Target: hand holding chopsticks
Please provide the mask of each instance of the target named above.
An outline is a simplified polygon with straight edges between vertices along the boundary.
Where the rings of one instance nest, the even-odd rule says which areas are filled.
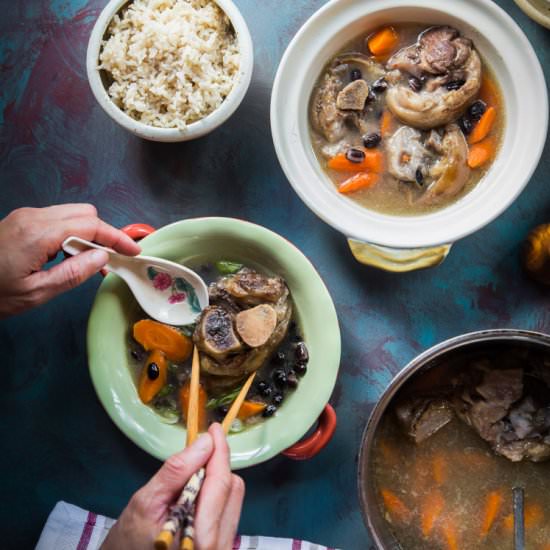
[[[161,531],[155,540],[155,550],[168,550],[171,546],[178,531],[181,537],[180,550],[193,550],[194,546],[195,526],[195,517],[196,499],[201,488],[206,475],[205,469],[201,468],[197,473],[193,474],[184,488],[176,504],[172,509]],[[198,395],[199,391],[199,377],[200,369],[198,352],[196,347],[194,350],[190,386],[190,396],[187,414],[187,446],[192,445],[198,433],[199,403]],[[255,373],[251,373],[228,412],[222,424],[225,436],[227,434],[231,425],[235,419],[255,377]],[[240,510],[244,489],[242,482],[238,477],[232,475],[231,488],[234,493],[233,500],[237,502]],[[226,464],[217,465],[213,457],[214,467],[228,467],[229,455],[225,460]]]

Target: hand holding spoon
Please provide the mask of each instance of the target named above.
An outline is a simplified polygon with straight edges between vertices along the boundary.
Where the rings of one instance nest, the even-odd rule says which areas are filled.
[[[172,325],[179,326],[185,325],[195,322],[197,317],[204,308],[208,306],[208,288],[200,276],[190,269],[177,263],[156,257],[140,256],[131,257],[119,254],[113,250],[71,235],[62,244],[63,250],[73,256],[92,248],[108,252],[109,258],[106,269],[122,278],[127,284],[141,307],[149,316],[158,321]]]

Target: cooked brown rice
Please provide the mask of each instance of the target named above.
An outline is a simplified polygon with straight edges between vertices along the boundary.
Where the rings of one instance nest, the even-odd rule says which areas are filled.
[[[99,68],[107,71],[113,81],[108,88],[108,92],[113,101],[132,118],[152,126],[166,128],[185,128],[188,124],[201,119],[219,107],[233,87],[239,66],[239,52],[234,29],[224,12],[212,0],[134,0],[123,13],[115,16],[108,30],[108,37],[102,44]]]

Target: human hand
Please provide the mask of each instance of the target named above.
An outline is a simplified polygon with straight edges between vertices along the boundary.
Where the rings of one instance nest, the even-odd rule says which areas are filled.
[[[231,473],[229,465],[229,450],[223,430],[219,424],[213,424],[207,433],[202,435],[189,447],[182,452],[170,457],[148,483],[134,494],[102,545],[101,550],[117,550],[124,548],[135,550],[152,550],[155,538],[160,532],[168,514],[169,509],[177,500],[183,488],[191,476],[206,464],[206,475],[198,498],[194,522],[195,531],[194,545],[197,550],[231,550],[239,521],[245,489],[243,479]],[[173,548],[180,547],[175,541]]]
[[[56,257],[61,248],[61,244],[68,236],[73,235],[110,247],[123,254],[134,255],[140,253],[140,247],[127,235],[99,219],[96,208],[89,204],[67,204],[45,208],[22,208],[14,211],[0,222],[0,248],[3,258],[3,265],[0,274],[0,318],[21,312],[41,304],[61,293],[77,286],[102,269],[108,261],[108,255],[105,251],[91,250],[67,259],[48,270],[42,270],[45,264]]]

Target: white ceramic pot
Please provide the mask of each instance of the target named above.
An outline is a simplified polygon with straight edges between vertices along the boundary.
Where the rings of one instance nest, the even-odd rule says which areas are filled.
[[[101,45],[111,20],[130,0],[111,0],[105,7],[98,18],[94,26],[89,40],[87,52],[87,73],[90,86],[96,99],[103,109],[113,120],[132,133],[142,138],[154,141],[165,142],[179,142],[198,138],[212,131],[228,119],[235,111],[243,99],[249,86],[253,70],[253,47],[251,37],[246,22],[238,9],[231,0],[214,0],[227,15],[235,29],[240,53],[240,65],[234,86],[228,96],[218,108],[204,118],[188,125],[185,129],[159,128],[145,124],[134,119],[121,110],[110,98],[103,82],[101,72],[98,68]]]
[[[315,13],[297,33],[284,54],[275,79],[271,103],[271,127],[276,151],[285,174],[302,200],[323,220],[347,236],[353,253],[359,261],[392,271],[407,271],[438,264],[444,259],[455,241],[481,228],[502,213],[516,198],[528,182],[538,163],[546,139],[548,123],[548,100],[544,76],[535,52],[519,27],[500,7],[488,0],[332,0]],[[483,179],[470,193],[443,210],[424,215],[406,217],[383,214],[365,208],[337,192],[315,157],[309,134],[308,107],[313,87],[326,63],[351,40],[381,26],[402,22],[421,22],[427,26],[445,24],[453,26],[474,40],[475,46],[494,71],[503,93],[505,109],[505,130],[499,154]]]

